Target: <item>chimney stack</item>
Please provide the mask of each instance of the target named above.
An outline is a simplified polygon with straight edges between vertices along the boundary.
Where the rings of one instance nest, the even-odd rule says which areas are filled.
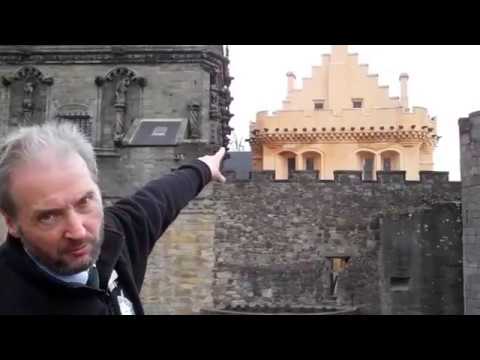
[[[296,78],[295,74],[292,72],[288,72],[287,75],[287,94],[289,94],[293,89],[294,91],[295,86],[295,82]]]
[[[408,110],[408,90],[407,85],[409,77],[407,73],[402,73],[399,78],[400,81],[401,91],[400,101],[401,105],[404,110]]]

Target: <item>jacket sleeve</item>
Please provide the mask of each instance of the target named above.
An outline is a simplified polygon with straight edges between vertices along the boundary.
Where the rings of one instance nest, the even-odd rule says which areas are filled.
[[[125,236],[125,240],[137,285],[141,286],[145,272],[148,257],[158,239],[176,218],[181,210],[193,199],[197,196],[200,192],[211,180],[211,173],[209,167],[200,160],[195,160],[191,163],[183,166],[172,173],[150,182],[131,196],[120,200],[104,211],[111,214],[118,228]]]

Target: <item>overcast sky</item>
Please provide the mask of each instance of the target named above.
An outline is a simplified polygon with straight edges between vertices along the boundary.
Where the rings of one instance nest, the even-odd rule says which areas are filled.
[[[438,45],[349,45],[349,53],[359,53],[359,63],[369,64],[369,74],[379,74],[379,85],[389,85],[389,96],[400,96],[399,76],[403,71],[409,74],[408,90],[409,106],[419,106],[426,107],[430,115],[437,117],[437,133],[441,138],[435,152],[435,171],[450,171],[450,180],[460,181],[458,126],[458,119],[480,109],[480,46]],[[231,76],[235,77],[230,88],[234,100],[230,108],[234,116],[230,122],[238,137],[248,138],[248,123],[255,119],[256,112],[264,110],[272,111],[279,110],[286,95],[286,72],[293,71],[297,78],[297,89],[302,85],[302,78],[311,76],[311,66],[321,65],[322,54],[331,53],[331,45],[229,45]]]

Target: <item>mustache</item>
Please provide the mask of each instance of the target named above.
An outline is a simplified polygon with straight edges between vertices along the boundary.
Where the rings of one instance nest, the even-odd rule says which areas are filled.
[[[88,239],[76,240],[74,242],[70,243],[63,247],[60,251],[60,253],[69,253],[83,248],[89,245],[93,245],[99,241],[100,240],[94,237],[89,237]]]

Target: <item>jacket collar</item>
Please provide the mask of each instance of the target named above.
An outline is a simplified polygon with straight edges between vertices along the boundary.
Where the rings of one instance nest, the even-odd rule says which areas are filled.
[[[104,222],[104,240],[99,258],[96,264],[99,272],[100,289],[107,289],[108,281],[120,257],[122,249],[124,248],[125,240],[125,235],[116,229],[111,219],[106,214]]]

